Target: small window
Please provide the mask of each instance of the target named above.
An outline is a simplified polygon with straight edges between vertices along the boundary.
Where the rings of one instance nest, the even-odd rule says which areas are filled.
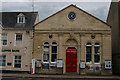
[[[43,62],[49,62],[49,44],[50,43],[46,42],[44,44],[44,49],[43,58]]]
[[[56,62],[57,58],[57,44],[58,43],[54,42],[52,44],[52,49],[51,58],[51,62]]]
[[[100,63],[100,47],[99,43],[95,43],[94,48],[95,52],[94,50],[95,53],[94,54],[94,62],[96,63]]]
[[[3,34],[2,33],[1,38],[2,45],[7,45],[7,34]]]
[[[6,55],[0,55],[0,67],[5,67],[6,65]]]
[[[92,60],[92,47],[91,43],[87,43],[86,48],[86,62],[91,62]]]
[[[18,16],[17,23],[25,23],[25,17],[21,12]]]
[[[16,33],[16,46],[21,46],[22,44],[22,33]]]
[[[21,68],[21,56],[15,56],[14,59],[14,67],[17,68]]]

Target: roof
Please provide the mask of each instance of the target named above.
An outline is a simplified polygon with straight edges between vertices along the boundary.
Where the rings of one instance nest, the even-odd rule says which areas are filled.
[[[80,10],[94,18],[107,25],[111,27],[110,25],[101,20],[94,16],[83,10],[75,5],[72,4],[59,11],[52,15],[41,21],[34,25],[35,26],[44,21],[55,15],[68,8],[72,6]]]
[[[38,12],[0,12],[0,23],[1,23],[3,28],[6,29],[33,29],[34,23],[35,25],[36,18],[38,14]],[[17,23],[17,18],[20,13],[22,13],[25,17],[25,23]]]

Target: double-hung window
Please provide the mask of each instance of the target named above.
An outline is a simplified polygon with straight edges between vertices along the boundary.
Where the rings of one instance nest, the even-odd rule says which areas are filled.
[[[49,62],[49,44],[50,43],[46,42],[44,44],[44,49],[43,58],[43,62]]]
[[[3,45],[7,45],[7,34],[3,33],[2,35],[1,33],[1,44]]]
[[[14,56],[14,68],[21,68],[21,56]]]
[[[21,46],[22,44],[22,33],[16,33],[15,37],[16,35],[16,40],[15,43],[16,41],[15,45],[17,46]]]
[[[94,63],[100,63],[100,47],[99,43],[95,43],[94,48],[95,52],[94,50]]]
[[[5,67],[6,65],[6,55],[0,55],[0,67]]]
[[[92,47],[91,43],[87,43],[86,48],[86,62],[91,62],[92,60]]]
[[[56,62],[57,60],[57,44],[58,43],[54,42],[52,44],[52,49],[51,58],[51,62]]]

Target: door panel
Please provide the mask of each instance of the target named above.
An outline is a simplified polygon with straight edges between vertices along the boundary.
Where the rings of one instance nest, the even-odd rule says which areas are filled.
[[[66,72],[77,72],[77,52],[76,48],[68,48],[66,51]]]

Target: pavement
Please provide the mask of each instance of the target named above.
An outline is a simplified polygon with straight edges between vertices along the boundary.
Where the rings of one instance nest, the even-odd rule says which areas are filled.
[[[69,79],[107,79],[116,80],[120,80],[120,76],[110,75],[112,76],[108,75],[110,76],[106,76],[98,75],[100,76],[88,75],[74,75],[64,74],[66,75],[62,74],[58,75],[60,74],[36,74],[22,73],[2,73],[2,76],[3,78],[8,77],[14,77],[18,78],[16,77],[21,78],[55,78],[60,79],[58,78]]]

